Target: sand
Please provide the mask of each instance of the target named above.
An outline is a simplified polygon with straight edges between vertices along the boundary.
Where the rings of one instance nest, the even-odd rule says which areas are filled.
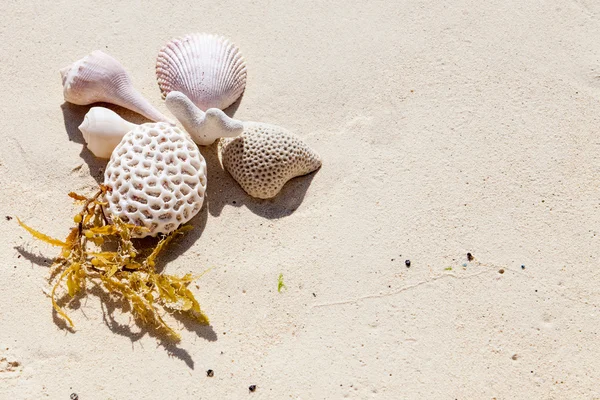
[[[316,1],[122,2],[112,1],[5,2],[0,3],[0,77],[2,85],[0,144],[0,399],[67,399],[74,392],[82,399],[599,399],[598,292],[600,153],[598,135],[600,107],[600,4],[591,0],[555,1]],[[301,135],[325,160],[320,172],[290,182],[275,200],[251,199],[217,163],[215,146],[201,149],[208,162],[208,200],[192,223],[197,227],[163,258],[169,273],[208,272],[193,289],[213,325],[204,328],[175,322],[183,337],[179,345],[170,345],[132,323],[131,318],[93,294],[68,310],[76,325],[76,333],[65,332],[46,298],[48,263],[57,250],[35,240],[17,226],[15,216],[54,236],[65,237],[76,209],[66,195],[70,190],[91,194],[105,166],[88,152],[77,128],[88,108],[64,103],[58,70],[97,48],[112,54],[127,67],[137,88],[164,113],[168,113],[154,79],[156,51],[170,38],[197,30],[225,34],[244,51],[249,70],[247,89],[234,117],[279,124]],[[144,118],[115,107],[128,120],[144,123]],[[281,272],[288,291],[277,292],[277,278]]]

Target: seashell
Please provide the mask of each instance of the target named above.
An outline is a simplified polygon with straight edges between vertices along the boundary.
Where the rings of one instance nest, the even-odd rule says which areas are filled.
[[[138,126],[125,120],[113,111],[103,107],[92,107],[85,116],[83,121],[79,128],[86,142],[88,148],[96,157],[103,158],[110,158],[111,154],[126,133]]]
[[[98,102],[105,102],[118,105],[136,112],[153,121],[172,122],[151,105],[133,86],[130,76],[121,64],[110,55],[98,50],[66,67],[60,70],[64,91],[64,100],[79,105],[86,105]]]
[[[243,122],[228,117],[222,110],[215,108],[210,108],[205,112],[201,110],[192,103],[187,96],[180,92],[172,91],[167,96],[165,100],[167,107],[171,112],[175,116],[198,145],[206,146],[212,144],[217,139],[223,137],[235,137],[242,133],[243,129]]]
[[[188,221],[198,213],[202,206],[207,182],[205,161],[188,134],[178,128],[165,123],[146,123],[138,126],[126,134],[113,152],[106,168],[104,183],[112,190],[104,196],[107,203],[106,209],[111,218],[117,216],[124,221],[148,228],[149,232],[140,233],[137,237],[155,236],[160,233],[168,234],[176,230],[179,225]]]
[[[205,111],[211,108],[225,109],[237,100],[245,89],[246,79],[246,64],[238,48],[227,39],[221,36],[201,33],[187,35],[180,39],[175,39],[169,42],[160,50],[157,58],[156,69],[158,83],[164,99],[170,91],[179,91],[186,95],[196,106]]]
[[[223,165],[244,190],[251,196],[264,199],[274,197],[281,189],[287,181],[295,177],[310,173],[320,168],[322,161],[318,154],[308,147],[299,137],[285,129],[274,125],[255,122],[244,122],[244,132],[239,136],[232,139],[221,139],[219,149]]]

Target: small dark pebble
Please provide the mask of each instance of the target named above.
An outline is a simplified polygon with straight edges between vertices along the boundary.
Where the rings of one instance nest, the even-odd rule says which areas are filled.
[[[467,256],[468,261],[473,261],[473,257],[474,258],[472,254],[469,252],[468,251]]]
[[[11,216],[7,216],[4,218],[8,221],[12,220],[12,217]]]
[[[210,370],[207,370],[207,376],[209,377],[213,377],[214,375],[214,371],[212,369],[208,369]]]
[[[249,387],[249,391],[252,392],[254,392],[256,389],[256,385],[250,385]]]
[[[78,395],[76,393],[72,393],[70,396],[70,399],[73,400],[78,400]]]
[[[312,293],[313,297],[316,297],[316,294],[314,293]]]
[[[523,269],[525,269],[525,265],[521,265],[521,269],[525,270]]]
[[[234,204],[236,204],[236,201],[231,202]]]
[[[407,259],[406,261],[405,259],[405,263],[406,267],[410,267],[411,265],[411,261]]]
[[[21,258],[21,254],[20,253],[17,257],[17,258]]]
[[[392,263],[395,259],[393,258],[391,259]]]
[[[500,269],[498,272],[501,274],[503,274],[505,272],[504,269]]]

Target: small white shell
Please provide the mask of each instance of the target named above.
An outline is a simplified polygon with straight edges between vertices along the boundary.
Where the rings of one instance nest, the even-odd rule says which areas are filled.
[[[219,144],[221,159],[224,167],[250,196],[266,199],[276,196],[287,181],[295,177],[310,173],[321,167],[322,162],[320,156],[296,135],[283,128],[273,125],[255,122],[244,122],[244,131],[240,136],[232,139],[222,139]]]
[[[103,107],[92,107],[85,116],[83,121],[79,128],[86,142],[88,148],[96,157],[103,158],[110,158],[111,154],[126,133],[134,129],[137,125],[127,121],[111,110]]]
[[[159,86],[164,99],[170,91],[178,91],[183,93],[198,107],[204,111],[211,108],[225,109],[237,100],[244,90],[246,82],[246,64],[238,48],[227,39],[221,36],[201,33],[187,35],[180,39],[175,39],[166,44],[160,51],[157,58],[156,71]]]
[[[165,100],[167,107],[179,121],[197,144],[204,146],[210,145],[219,138],[224,137],[235,137],[242,133],[243,129],[242,122],[231,118],[218,108],[210,108],[205,112],[196,107],[182,92],[172,91],[167,96]]]
[[[198,149],[187,133],[176,127],[163,123],[148,123],[140,125],[126,134],[112,154],[105,171],[105,183],[111,190],[106,196],[108,214],[112,217],[117,216],[124,221],[149,228],[150,232],[145,232],[136,237],[155,236],[159,233],[167,234],[173,232],[179,225],[188,221],[198,213],[202,206],[207,182],[205,161]]]
[[[130,76],[121,64],[111,56],[98,50],[68,66],[60,70],[64,91],[64,100],[79,105],[86,105],[98,102],[105,102],[115,104],[134,111],[154,121],[172,122],[152,106],[133,86]]]

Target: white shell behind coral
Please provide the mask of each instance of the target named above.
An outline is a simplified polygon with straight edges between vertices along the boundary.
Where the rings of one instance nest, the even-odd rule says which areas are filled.
[[[224,37],[210,34],[189,34],[180,39],[175,39],[166,44],[160,51],[157,58],[156,71],[159,86],[164,99],[170,91],[178,91],[183,93],[197,106],[204,111],[211,108],[225,109],[237,100],[245,89],[246,79],[246,66],[245,61],[237,47]]]
[[[127,121],[111,110],[103,107],[93,107],[86,114],[82,123],[79,127],[87,144],[88,149],[97,157],[102,158],[110,158],[113,151],[126,133],[134,129],[137,125]]]
[[[60,70],[64,91],[64,99],[72,104],[85,105],[100,102],[112,103],[132,110],[154,121],[173,123],[152,106],[133,86],[130,76],[121,64],[111,56],[98,50],[66,67]]]

